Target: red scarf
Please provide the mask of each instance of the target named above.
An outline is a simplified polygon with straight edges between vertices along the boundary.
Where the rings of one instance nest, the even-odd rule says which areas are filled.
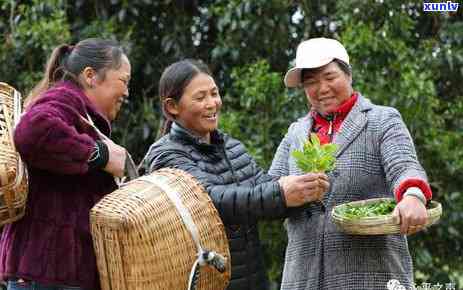
[[[354,92],[350,98],[343,103],[332,113],[327,116],[323,116],[315,110],[310,110],[310,115],[313,119],[313,124],[311,132],[316,132],[316,133],[320,140],[321,144],[331,143],[334,134],[339,132],[342,123],[355,104],[358,98],[358,93]]]

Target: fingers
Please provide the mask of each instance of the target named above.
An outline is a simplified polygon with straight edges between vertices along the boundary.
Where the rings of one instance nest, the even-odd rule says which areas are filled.
[[[318,180],[313,180],[315,181],[306,182],[302,184],[301,185],[301,189],[305,190],[306,191],[313,191],[318,190],[319,186],[319,184]]]
[[[312,189],[305,189],[301,191],[301,199],[304,200],[305,203],[309,202],[316,201],[318,197],[318,192],[316,188]]]
[[[303,188],[304,200],[307,202],[315,201],[319,201],[323,200],[324,195],[328,190],[329,186],[328,177],[323,173],[309,173],[302,176],[301,177],[302,184]]]
[[[110,140],[104,140],[103,142],[108,146],[109,156],[108,161],[104,169],[106,171],[116,177],[123,177],[125,168],[125,160],[127,156],[125,148],[117,144]]]
[[[328,182],[329,180],[328,176],[324,173],[307,173],[303,175],[298,176],[302,179],[307,182],[308,182],[321,179]]]
[[[302,175],[298,176],[301,182],[312,182],[317,181],[319,177],[317,173],[309,173]]]
[[[288,204],[291,206],[302,204],[319,200],[322,200],[329,187],[329,183],[326,174],[318,173],[307,173],[307,174],[296,176],[291,176],[281,177],[278,181],[283,190]]]
[[[409,225],[409,220],[407,218],[403,218],[401,215],[400,233],[401,232],[403,234],[407,234]]]
[[[411,235],[416,233],[422,230],[424,226],[422,225],[410,225],[407,230],[407,235]]]
[[[315,186],[317,187],[312,187],[314,188],[304,190],[303,195],[304,193],[304,200],[308,202],[311,201],[322,201],[324,197],[326,190],[320,187],[321,186]]]
[[[420,201],[413,197],[409,198],[405,197],[398,204],[394,211],[395,213],[396,209],[400,216],[401,225],[400,228],[400,232],[403,234],[413,234],[421,230],[427,221],[427,213],[424,204]]]
[[[398,206],[396,206],[393,211],[392,214],[393,222],[398,225],[399,224],[401,223],[400,211]]]
[[[304,175],[299,176],[301,182],[301,186],[302,186],[308,189],[314,189],[317,187],[323,190],[323,191],[327,191],[329,187],[329,182],[328,178],[325,174],[313,173],[309,173]]]
[[[329,181],[329,180],[328,176],[324,173],[319,173],[318,176],[318,178],[327,182]]]
[[[318,182],[319,187],[323,192],[323,193],[328,191],[330,185],[328,181],[329,180],[319,179]]]
[[[401,228],[401,233],[409,235],[414,234],[420,231],[425,227],[426,223],[426,221],[424,222],[417,222],[409,220],[407,229],[406,229],[403,233]]]
[[[305,194],[303,194],[302,198],[304,202],[305,203],[312,202],[317,200],[317,196],[309,193]]]

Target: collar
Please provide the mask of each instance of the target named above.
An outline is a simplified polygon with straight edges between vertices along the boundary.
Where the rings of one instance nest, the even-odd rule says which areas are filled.
[[[189,130],[178,123],[174,121],[170,130],[169,135],[172,138],[185,144],[192,144],[199,147],[207,150],[211,150],[224,146],[225,140],[225,135],[217,129],[211,133],[211,142],[210,144],[203,141],[203,139],[195,135]]]
[[[354,92],[349,99],[344,102],[333,112],[327,115],[323,115],[320,113],[314,110],[310,110],[310,115],[314,118],[316,122],[319,122],[323,120],[327,121],[331,120],[335,117],[339,120],[343,120],[351,110],[354,105],[356,104],[359,95],[358,92]]]

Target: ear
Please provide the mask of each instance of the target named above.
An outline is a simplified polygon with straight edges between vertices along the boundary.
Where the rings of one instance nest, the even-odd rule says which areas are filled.
[[[171,115],[175,118],[179,113],[178,104],[175,100],[171,98],[168,98],[163,101],[163,104],[166,112],[167,113]]]
[[[348,77],[348,81],[349,85],[350,94],[351,96],[354,92],[353,86],[353,82],[352,75],[349,75]]]
[[[90,67],[85,67],[83,71],[82,72],[83,78],[86,85],[87,86],[91,88],[95,85],[96,77],[96,73],[94,69]]]

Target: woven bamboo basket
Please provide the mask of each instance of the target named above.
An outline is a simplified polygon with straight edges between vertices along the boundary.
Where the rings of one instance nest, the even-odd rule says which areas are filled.
[[[371,217],[365,217],[354,219],[350,218],[346,218],[339,214],[338,210],[348,205],[357,206],[362,206],[375,203],[382,201],[387,201],[394,200],[391,198],[375,198],[364,200],[351,202],[339,205],[333,208],[331,215],[334,222],[339,228],[343,232],[354,235],[375,235],[396,234],[400,233],[400,224],[396,223],[391,214]],[[441,204],[435,201],[431,201],[427,211],[428,217],[427,222],[421,229],[426,228],[436,223],[440,218],[442,214],[442,208]]]
[[[21,94],[12,87],[5,83],[0,83],[0,226],[4,224],[13,222],[19,219],[24,215],[26,203],[28,187],[26,168],[14,146],[13,135],[14,128],[19,121],[21,113]]]
[[[209,196],[198,182],[190,175],[180,170],[172,169],[163,169],[131,181],[114,192],[106,196],[91,209],[90,216],[91,228],[102,290],[126,290],[207,289],[216,290],[225,289],[229,282],[231,265],[227,237],[221,220]],[[213,251],[223,257],[222,273],[215,268],[208,265],[197,267],[196,286],[191,288],[192,269],[198,264],[198,242],[202,249]],[[196,228],[196,239],[192,232]]]

